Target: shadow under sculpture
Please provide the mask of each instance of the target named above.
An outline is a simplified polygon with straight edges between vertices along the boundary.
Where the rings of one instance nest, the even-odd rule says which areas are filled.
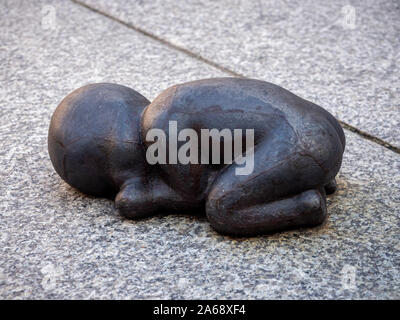
[[[163,212],[204,210],[212,227],[221,233],[236,235],[254,235],[301,227],[320,225],[326,218],[326,195],[336,191],[335,177],[340,169],[345,143],[344,132],[336,119],[324,109],[295,95],[279,86],[259,80],[236,78],[216,78],[190,82],[173,86],[165,90],[152,103],[134,90],[121,85],[105,83],[87,85],[72,92],[62,101],[53,114],[49,130],[48,145],[51,160],[56,171],[68,184],[84,193],[97,196],[114,197],[116,206],[122,215],[129,218],[140,218]],[[176,121],[178,129],[191,128],[198,132],[202,129],[254,129],[253,170],[249,175],[237,175],[235,170],[239,164],[202,164],[149,164],[146,158],[146,151],[151,144],[145,138],[149,130],[156,128],[165,131],[167,141],[172,139],[168,134],[169,121]]]

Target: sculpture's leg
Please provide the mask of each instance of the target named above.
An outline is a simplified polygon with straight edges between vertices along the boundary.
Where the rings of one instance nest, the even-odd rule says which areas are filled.
[[[224,207],[223,200],[213,202],[213,201],[208,202],[207,211],[208,218],[212,226],[221,233],[239,235],[254,235],[301,227],[309,227],[319,225],[325,220],[326,214],[326,205],[324,195],[317,190],[308,190],[296,196],[263,204],[246,207],[238,209],[234,207]]]
[[[313,162],[312,157],[303,157],[296,153],[290,153],[280,161],[271,163],[265,162],[266,148],[261,148],[255,154],[255,164],[261,163],[263,167],[256,168],[250,176],[235,176],[235,164],[231,165],[214,183],[210,191],[206,204],[206,210],[207,216],[212,226],[221,233],[241,235],[251,235],[271,232],[286,229],[319,225],[323,222],[326,216],[326,200],[323,185],[323,176],[318,166]]]
[[[324,186],[325,191],[327,195],[333,194],[337,189],[337,184],[336,179],[332,179],[331,181]]]

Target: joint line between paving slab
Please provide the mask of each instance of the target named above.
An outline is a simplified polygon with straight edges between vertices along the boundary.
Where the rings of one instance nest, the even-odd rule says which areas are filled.
[[[246,77],[238,73],[222,66],[214,62],[194,53],[189,50],[179,46],[173,44],[168,41],[157,36],[149,32],[130,23],[124,21],[107,13],[83,3],[78,0],[70,0],[78,5],[82,6],[94,12],[104,16],[108,18],[140,33],[145,36],[149,37],[173,49],[181,52],[187,55],[211,66],[224,72],[232,75],[238,77]]]
[[[217,69],[233,76],[245,78],[246,76],[241,74],[222,66],[217,63],[207,59],[187,49],[174,44],[162,38],[132,24],[124,21],[103,11],[81,2],[78,0],[70,0],[74,3],[81,6],[86,8],[91,11],[101,15],[114,21],[122,25],[156,41],[166,46],[175,50],[183,53],[193,58],[209,65]],[[361,137],[368,140],[380,145],[396,153],[400,154],[400,148],[396,147],[385,141],[381,139],[363,131],[351,125],[339,120],[339,121],[343,128],[355,133]]]

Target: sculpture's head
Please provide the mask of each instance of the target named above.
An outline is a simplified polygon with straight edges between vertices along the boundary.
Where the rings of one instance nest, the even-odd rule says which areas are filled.
[[[124,86],[106,83],[98,83],[85,86],[74,91],[64,98],[53,114],[50,125],[48,139],[48,147],[51,160],[56,171],[66,182],[84,193],[101,196],[113,195],[128,176],[132,170],[140,170],[144,164],[144,157],[140,140],[140,116],[142,111],[151,102],[134,90]]]

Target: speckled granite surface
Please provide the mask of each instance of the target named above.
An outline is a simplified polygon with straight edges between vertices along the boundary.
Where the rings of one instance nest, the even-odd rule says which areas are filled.
[[[325,107],[341,120],[400,148],[400,63],[400,2],[395,0],[337,0],[333,1],[317,0],[259,0],[255,1],[237,0],[194,0],[184,1],[164,0],[138,1],[78,0],[186,49],[246,76],[258,78],[278,84]]]
[[[0,5],[0,114],[0,299],[80,298],[85,299],[212,298],[291,298],[341,298],[400,299],[400,226],[399,215],[400,193],[400,155],[346,131],[348,144],[339,178],[339,193],[329,198],[327,223],[320,227],[246,239],[225,237],[214,232],[204,218],[178,215],[167,215],[136,222],[122,219],[117,214],[111,201],[86,196],[73,190],[60,179],[53,169],[47,153],[47,131],[50,117],[60,99],[73,89],[91,81],[111,81],[131,86],[151,99],[164,88],[176,82],[223,75],[220,71],[137,33],[113,21],[70,2],[58,2],[2,1]],[[317,95],[320,89],[316,86],[307,89]],[[55,25],[50,18],[54,8],[56,15]]]

